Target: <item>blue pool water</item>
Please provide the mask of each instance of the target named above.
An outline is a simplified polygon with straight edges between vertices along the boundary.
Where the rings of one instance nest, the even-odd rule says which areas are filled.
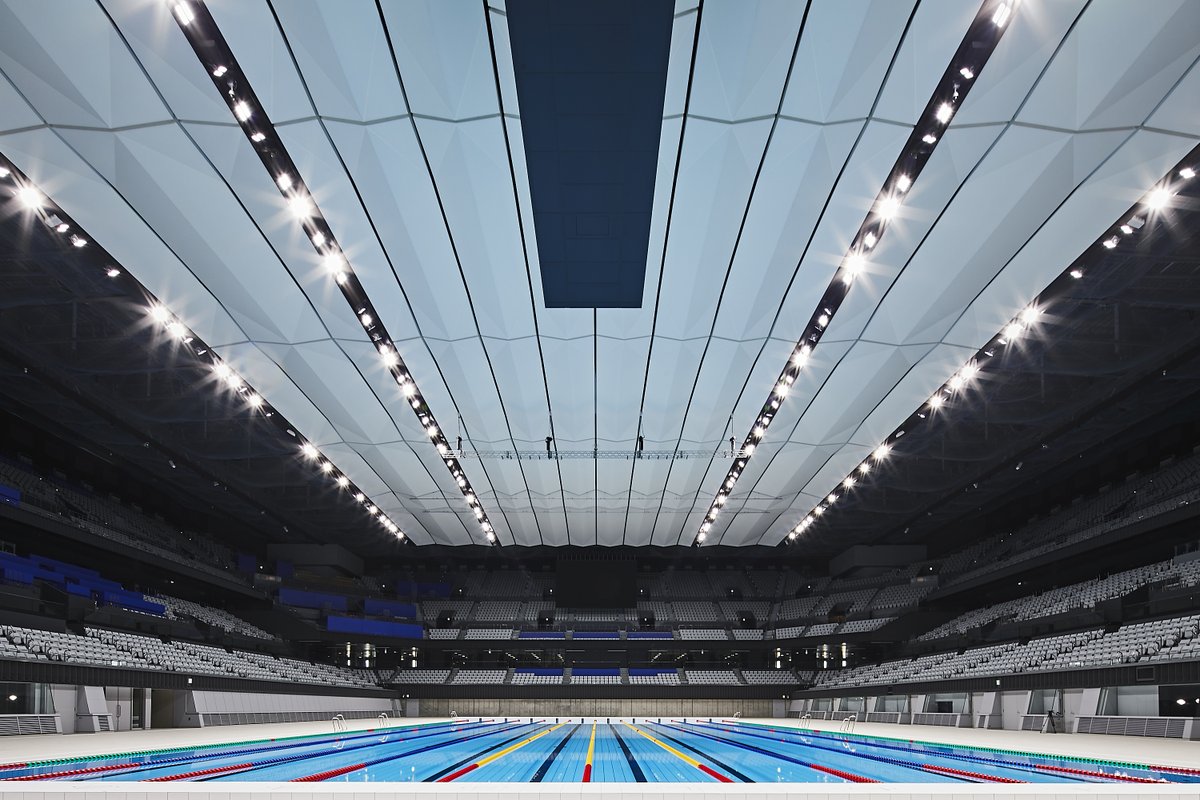
[[[1091,782],[1122,783],[1173,782],[1200,783],[1200,771],[828,732],[731,721],[658,720],[578,722],[488,719],[399,725],[367,731],[249,741],[221,745],[0,765],[0,780],[141,781],[544,782],[646,782],[821,783],[868,782],[936,783]]]

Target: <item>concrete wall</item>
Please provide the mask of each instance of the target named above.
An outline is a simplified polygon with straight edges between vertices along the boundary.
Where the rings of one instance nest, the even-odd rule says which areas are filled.
[[[683,716],[705,717],[732,716],[739,712],[744,717],[766,718],[772,716],[775,705],[771,699],[535,699],[424,699],[420,703],[420,714],[429,717],[445,717],[452,711],[461,716],[576,716],[580,717]]]

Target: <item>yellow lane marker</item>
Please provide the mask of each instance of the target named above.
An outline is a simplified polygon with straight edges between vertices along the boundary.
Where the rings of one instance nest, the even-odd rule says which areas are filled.
[[[648,733],[628,723],[623,723],[634,731],[685,762],[722,782],[734,782],[731,778],[721,774],[665,743]]]

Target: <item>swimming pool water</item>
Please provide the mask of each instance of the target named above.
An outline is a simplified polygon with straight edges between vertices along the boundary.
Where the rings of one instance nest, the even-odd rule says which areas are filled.
[[[797,783],[892,782],[911,783],[1034,783],[1094,782],[1115,783],[1200,782],[1200,770],[951,745],[723,720],[605,720],[585,723],[544,720],[483,719],[394,726],[360,731],[12,764],[0,766],[0,780],[135,781],[554,782],[684,782]]]

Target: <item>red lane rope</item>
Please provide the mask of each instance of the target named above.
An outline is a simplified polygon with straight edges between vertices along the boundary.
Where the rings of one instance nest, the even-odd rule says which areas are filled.
[[[806,765],[815,770],[829,774],[856,783],[880,783],[880,781],[851,773],[838,769],[809,763],[811,764]]]
[[[697,764],[698,768],[707,774],[717,779],[718,781],[726,783],[733,783],[734,781],[730,778],[714,770],[703,764]]]
[[[4,778],[0,780],[9,781],[27,781],[48,780],[109,771],[142,766],[139,764],[129,763],[88,767],[42,774]]]
[[[1035,769],[1102,778],[1113,780],[1136,783],[1149,784],[1157,784],[1167,782],[1162,780],[1121,775],[1096,771],[1048,765],[1035,765]]]
[[[317,782],[322,781],[364,768],[368,765],[364,763],[359,763],[298,778],[288,782]]]
[[[468,765],[437,780],[436,782],[450,782],[478,768],[478,763],[474,763],[469,765]]]
[[[924,764],[920,767],[927,771],[959,777],[963,777],[985,782],[995,782],[1013,784],[1027,783],[1028,782],[1011,778],[996,776],[984,773],[961,770],[953,768],[929,764]]]
[[[247,763],[210,768],[171,775],[147,779],[146,782],[166,782],[186,780],[191,778],[217,774],[251,768],[255,766],[255,762],[247,762]]]
[[[585,764],[583,772],[582,782],[590,782],[591,780],[592,764]]]

